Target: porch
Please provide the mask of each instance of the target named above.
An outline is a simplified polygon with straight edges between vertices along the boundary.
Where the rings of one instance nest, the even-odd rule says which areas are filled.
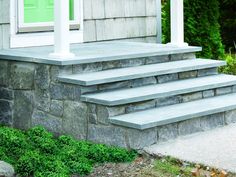
[[[0,59],[5,60],[39,63],[55,65],[70,65],[90,63],[100,62],[104,62],[116,60],[121,60],[129,58],[139,58],[149,56],[156,56],[176,54],[197,52],[201,51],[201,47],[189,46],[184,46],[180,47],[172,45],[166,44],[159,44],[136,42],[126,42],[113,41],[109,42],[101,42],[78,44],[71,44],[71,52],[76,55],[73,57],[65,57],[63,58],[50,56],[50,53],[53,53],[54,47],[52,46],[31,47],[8,49],[4,49],[0,50]]]
[[[217,68],[226,64],[222,61],[210,60],[196,58],[195,52],[201,51],[201,47],[187,46],[178,46],[159,44],[151,44],[135,42],[114,41],[82,44],[73,44],[70,49],[76,56],[67,58],[53,57],[49,55],[53,50],[53,46],[34,47],[0,50],[0,107],[1,123],[22,129],[27,129],[34,126],[41,125],[57,135],[62,134],[68,134],[78,139],[85,139],[97,142],[129,148],[139,149],[152,144],[169,140],[184,135],[235,122],[234,116],[236,107],[235,99],[236,77],[218,74]]]

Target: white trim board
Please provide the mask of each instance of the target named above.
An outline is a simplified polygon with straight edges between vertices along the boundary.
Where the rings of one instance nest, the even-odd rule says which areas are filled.
[[[18,33],[18,23],[19,25],[18,16],[18,5],[19,1],[17,0],[10,0],[10,22],[11,26],[10,31],[10,48],[28,47],[35,46],[53,45],[54,43],[54,33],[52,32],[42,32],[22,33]],[[79,13],[76,18],[79,20],[80,28],[79,30],[72,30],[70,33],[70,42],[73,43],[82,43],[83,41],[83,0],[75,0],[76,4],[79,4]]]

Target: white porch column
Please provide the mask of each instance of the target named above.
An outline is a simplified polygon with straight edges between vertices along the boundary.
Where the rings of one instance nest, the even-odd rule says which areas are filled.
[[[50,56],[60,58],[69,58],[74,57],[74,54],[70,52],[70,40],[69,13],[69,0],[54,0],[54,53],[51,53]]]
[[[179,46],[186,46],[189,44],[185,43],[184,42],[184,5],[183,0],[171,0],[171,40],[170,44],[172,45]]]

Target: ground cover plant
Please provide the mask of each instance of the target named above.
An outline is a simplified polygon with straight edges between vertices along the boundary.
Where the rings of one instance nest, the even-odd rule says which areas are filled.
[[[36,127],[26,131],[22,131],[7,127],[0,127],[0,160],[6,161],[14,166],[17,174],[25,177],[29,176],[40,177],[65,177],[73,175],[85,175],[91,172],[95,164],[107,162],[130,162],[134,160],[136,156],[136,151],[128,151],[122,148],[112,147],[100,144],[96,144],[85,141],[77,141],[69,136],[61,136],[57,138],[43,128],[41,127]]]

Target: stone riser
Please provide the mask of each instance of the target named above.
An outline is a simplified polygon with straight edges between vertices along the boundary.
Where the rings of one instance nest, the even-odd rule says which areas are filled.
[[[109,124],[109,117],[126,114],[134,112],[141,111],[149,109],[172,105],[180,103],[184,103],[211,97],[223,95],[232,93],[236,93],[236,84],[235,86],[231,86],[202,91],[191,93],[183,94],[175,96],[169,97],[160,98],[152,100],[141,102],[123,105],[117,106],[105,106],[94,104],[89,104],[91,109],[89,111],[90,117],[89,121],[91,122],[89,123],[99,123],[107,125]]]
[[[88,139],[96,142],[109,144],[112,145],[116,145],[128,148],[141,149],[145,147],[156,143],[163,142],[175,139],[181,136],[187,135],[199,132],[204,131],[210,130],[218,127],[227,125],[231,123],[236,123],[236,110],[235,110],[225,112],[192,119],[175,123],[153,128],[144,130],[139,130],[117,126],[109,125],[110,126],[104,125],[89,124],[88,135]]]
[[[81,86],[82,90],[82,94],[98,92],[102,92],[104,91],[120,89],[125,88],[132,88],[149,85],[166,83],[168,82],[180,80],[207,76],[214,75],[218,74],[217,68],[210,68],[208,69],[198,70],[183,72],[179,73],[171,74],[149,77],[124,81],[115,82],[103,84],[101,84],[93,86]]]
[[[121,60],[110,61],[104,62],[100,62],[84,64],[75,65],[61,66],[55,67],[55,69],[58,68],[60,74],[71,74],[86,73],[99,71],[111,69],[124,68],[138,66],[150,64],[162,63],[166,62],[175,61],[181,60],[192,59],[196,58],[195,53],[187,53],[185,54],[174,54],[170,55],[156,56],[141,58],[137,58]]]

